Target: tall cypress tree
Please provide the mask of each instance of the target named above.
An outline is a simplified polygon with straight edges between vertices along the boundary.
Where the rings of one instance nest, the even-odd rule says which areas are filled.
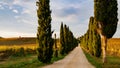
[[[90,54],[94,56],[99,57],[101,56],[101,48],[100,41],[100,37],[96,30],[96,22],[94,22],[94,17],[90,17],[90,19],[88,29],[86,33],[84,35],[81,40],[81,45],[88,51],[89,51]]]
[[[101,38],[102,49],[103,57],[103,62],[104,64],[107,60],[106,59],[106,55],[107,43],[107,39],[112,38],[112,37],[116,31],[118,19],[117,16],[118,16],[117,9],[118,11],[117,4],[118,6],[117,1],[118,0],[94,0],[94,9],[95,23],[96,21],[98,28],[97,26],[97,31],[99,34]]]
[[[55,50],[55,57],[58,57],[58,50],[57,43],[56,34],[54,34],[55,38],[54,40]]]
[[[68,43],[68,34],[67,36],[68,32],[67,25],[65,24],[63,29],[64,31],[64,42],[65,42],[64,46],[64,50],[66,54],[68,53],[67,49]]]
[[[51,24],[51,15],[50,4],[49,6],[50,1],[48,0],[40,0],[36,2],[36,3],[38,7],[37,14],[38,18],[38,22],[37,37],[37,41],[39,46],[37,50],[38,52],[38,60],[44,63],[49,63],[51,60],[53,52],[53,41],[52,37]]]
[[[101,46],[100,41],[100,37],[95,28],[96,28],[96,23],[94,21],[94,17],[90,17],[89,28],[89,33],[90,31],[89,36],[89,40],[90,42],[89,46],[93,47],[92,48],[93,55],[97,57],[100,57],[101,53]]]
[[[65,52],[64,46],[65,47],[64,34],[63,26],[63,22],[61,23],[60,32],[60,40],[61,48],[61,52],[60,52],[63,56]]]

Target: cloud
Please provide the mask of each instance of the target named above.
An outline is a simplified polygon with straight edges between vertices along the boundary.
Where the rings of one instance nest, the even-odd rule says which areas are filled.
[[[18,10],[14,9],[13,12],[15,13],[19,13]]]
[[[36,25],[37,24],[37,17],[36,13],[37,15],[36,10],[36,1],[34,0],[35,1],[31,0],[23,0],[25,1],[21,0],[14,0],[13,5],[17,6],[16,5],[23,7],[22,8],[22,10],[20,15],[19,16],[19,23],[21,20],[21,23],[26,23],[30,25],[31,24],[32,25]],[[36,24],[34,24],[35,22]],[[18,20],[18,19],[17,18],[17,20]]]
[[[18,22],[21,23],[21,22],[29,25],[35,26],[34,21],[33,21],[29,19],[18,19]],[[36,22],[36,24],[37,24],[37,23]]]
[[[70,15],[75,15],[76,14],[77,15],[78,8],[70,7],[65,7],[67,8],[62,8],[57,10],[56,15],[59,17],[66,17]]]
[[[3,10],[5,8],[1,5],[0,4],[0,9]]]
[[[23,10],[22,14],[30,14],[33,13],[29,10]]]
[[[20,16],[14,16],[15,19],[19,19]]]
[[[59,0],[60,1],[56,0],[51,0],[52,17],[53,19],[52,18],[53,29],[56,28],[54,29],[59,30],[55,32],[58,32],[59,31],[60,27],[59,28],[61,21],[69,26],[70,26],[70,27],[72,31],[75,35],[77,37],[82,35],[87,31],[89,19],[91,15],[92,17],[94,12],[93,10],[94,6],[93,8],[93,1],[89,0],[83,0],[85,1],[81,0],[73,1]]]

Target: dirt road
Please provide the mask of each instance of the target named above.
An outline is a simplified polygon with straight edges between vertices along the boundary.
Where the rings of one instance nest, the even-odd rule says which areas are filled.
[[[77,47],[69,54],[63,59],[54,63],[53,64],[42,67],[43,68],[96,68],[90,64],[86,58],[80,46],[79,46]]]

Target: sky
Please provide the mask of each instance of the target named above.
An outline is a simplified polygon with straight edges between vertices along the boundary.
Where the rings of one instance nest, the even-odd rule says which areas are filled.
[[[37,11],[36,1],[38,0],[0,0],[0,36],[3,37],[20,37],[18,36],[25,37],[35,37],[36,35],[38,23],[37,22],[37,16],[36,9]],[[78,37],[85,34],[88,28],[89,18],[92,16],[94,16],[94,9],[93,11],[94,5],[93,0],[60,0],[50,0],[50,4],[52,12],[51,17],[52,15],[52,20],[51,22],[52,26],[52,30],[56,30],[53,32],[57,34],[57,37],[59,37],[59,34],[61,22],[69,26],[70,30],[72,31],[76,38],[77,37]],[[120,39],[120,22],[118,22],[118,27],[116,32],[114,36],[112,37],[119,37]],[[120,0],[118,0],[119,5],[118,6],[118,17],[120,20]]]

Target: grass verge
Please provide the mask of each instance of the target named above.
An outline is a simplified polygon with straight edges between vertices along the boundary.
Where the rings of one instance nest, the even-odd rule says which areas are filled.
[[[107,58],[108,62],[104,64],[102,62],[102,58],[100,57],[101,58],[97,58],[93,56],[92,56],[88,53],[83,50],[86,56],[86,57],[90,63],[96,67],[97,68],[120,68],[120,57],[112,56],[108,55]]]
[[[21,57],[10,57],[8,60],[0,62],[0,68],[36,68],[41,67],[49,64],[46,64],[45,64],[39,61],[38,60],[36,55],[27,55],[29,56]],[[58,56],[60,57],[55,58],[57,57],[53,57],[51,63],[50,64],[52,64],[54,62],[64,58],[66,56]]]

